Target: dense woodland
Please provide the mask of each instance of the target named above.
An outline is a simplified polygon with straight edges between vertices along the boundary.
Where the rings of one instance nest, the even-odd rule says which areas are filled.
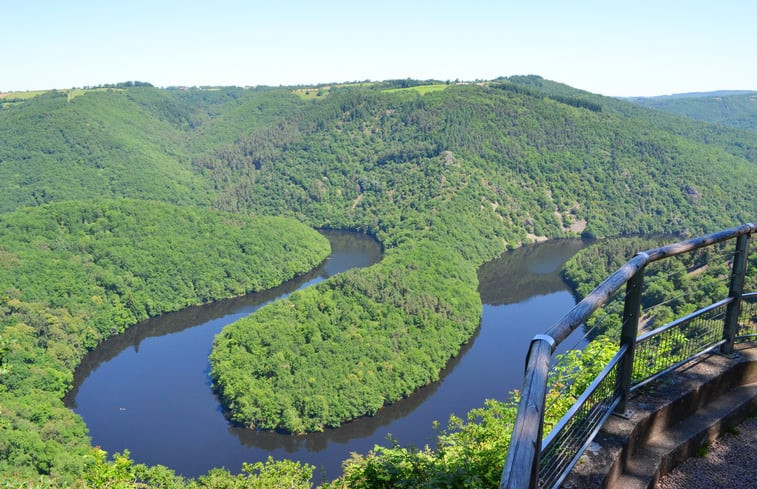
[[[703,121],[719,124],[757,133],[757,92],[751,91],[722,91],[714,92],[683,94],[668,96],[633,98],[629,100],[642,106]]]
[[[645,269],[640,321],[643,329],[648,331],[702,308],[728,296],[732,261],[734,257],[735,239],[731,241],[653,263]],[[650,238],[640,237],[619,238],[604,240],[579,252],[564,265],[562,275],[580,297],[586,296],[593,288],[637,253],[681,240],[671,236]],[[620,291],[602,314],[596,314],[587,324],[598,334],[604,334],[619,340],[623,305],[623,291]],[[757,251],[752,247],[748,257],[747,272],[744,287],[744,292],[757,292]]]
[[[312,468],[282,462],[249,466],[238,477],[219,470],[198,481],[186,481],[165,469],[133,466],[125,455],[107,463],[99,451],[82,457],[87,435],[82,421],[60,403],[78,359],[99,341],[148,316],[274,284],[314,266],[327,254],[327,243],[290,220],[272,225],[267,216],[287,216],[313,227],[350,229],[374,234],[386,248],[383,261],[369,268],[347,272],[264,308],[219,334],[211,359],[214,386],[235,423],[298,432],[320,430],[372,412],[432,381],[478,326],[481,311],[476,269],[505,250],[541,237],[601,237],[632,234],[705,232],[753,220],[757,212],[757,143],[749,133],[658,112],[530,76],[466,85],[425,84],[409,81],[316,87],[317,95],[297,89],[237,88],[170,90],[133,86],[48,92],[33,98],[6,98],[0,113],[0,257],[4,298],[0,328],[2,430],[13,435],[0,439],[1,472],[22,481],[49,474],[51,486],[106,477],[125,484],[136,479],[162,487],[267,487],[285,471],[307,488]],[[350,460],[335,487],[478,487],[498,479],[514,410],[510,401],[489,403],[465,420],[453,420],[434,451],[387,448]]]
[[[0,332],[0,380],[0,405],[2,409],[0,447],[0,474],[34,478],[39,472],[66,481],[84,469],[90,452],[83,420],[63,406],[60,398],[71,388],[73,370],[84,354],[103,340],[146,318],[192,305],[269,288],[313,268],[327,257],[331,247],[322,235],[295,221],[276,217],[248,217],[151,201],[113,200],[106,201],[53,203],[0,215]]]

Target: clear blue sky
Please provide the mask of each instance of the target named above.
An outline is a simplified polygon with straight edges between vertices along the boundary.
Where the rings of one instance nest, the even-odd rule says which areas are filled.
[[[566,0],[351,1],[223,0],[207,1],[3,0],[0,6],[0,91],[75,87],[131,80],[147,81],[157,85],[284,85],[402,78],[470,80],[522,74],[535,74],[604,95],[652,95],[722,89],[757,89],[757,1],[751,0],[635,0],[626,2]]]

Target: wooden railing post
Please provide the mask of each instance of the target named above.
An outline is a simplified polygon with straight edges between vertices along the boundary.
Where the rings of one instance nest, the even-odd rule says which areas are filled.
[[[626,283],[626,294],[621,335],[621,347],[625,345],[623,356],[617,363],[616,393],[619,397],[615,412],[625,416],[627,410],[626,406],[633,380],[633,366],[640,316],[644,269],[649,263],[688,252],[738,237],[737,250],[731,282],[730,295],[733,299],[728,307],[724,336],[730,338],[731,351],[737,326],[746,266],[748,234],[757,232],[757,226],[751,223],[703,236],[649,250],[639,253],[606,279],[548,330],[545,335],[538,335],[531,341],[521,397],[499,489],[533,489],[539,485],[539,464],[549,364],[553,350],[603,305]],[[727,339],[722,348],[729,347]]]
[[[620,347],[626,346],[625,353],[618,365],[616,389],[620,396],[620,400],[614,412],[624,414],[626,410],[626,404],[631,388],[636,340],[638,333],[638,329],[645,267],[643,265],[629,280],[626,285],[626,292],[620,341]]]
[[[538,482],[538,469],[543,427],[547,380],[551,356],[555,343],[552,337],[545,335],[537,335],[532,341],[528,353],[525,377],[517,414],[503,471],[500,484],[500,489],[536,489]]]
[[[737,238],[735,254],[733,261],[731,278],[729,290],[729,296],[732,300],[727,307],[724,325],[723,338],[725,341],[720,350],[723,354],[728,355],[732,354],[734,350],[734,341],[738,327],[738,320],[741,308],[741,299],[743,292],[748,252],[748,246],[749,234],[743,234]]]

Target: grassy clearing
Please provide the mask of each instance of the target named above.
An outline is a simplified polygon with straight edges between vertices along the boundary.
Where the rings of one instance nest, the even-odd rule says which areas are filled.
[[[104,88],[99,88],[83,89],[77,88],[66,90],[64,91],[67,95],[67,99],[69,102],[75,98],[89,92],[117,91],[122,91],[125,89],[117,88]]]
[[[441,91],[445,89],[450,85],[444,84],[432,84],[430,85],[423,85],[404,88],[400,88],[383,90],[384,92],[391,93],[406,91],[415,91],[422,95],[433,92]]]
[[[37,90],[35,91],[24,91],[8,92],[0,93],[0,99],[22,100],[26,100],[31,99],[41,94],[46,92],[48,90]]]
[[[328,95],[330,91],[331,87],[329,86],[325,86],[321,87],[313,87],[296,89],[291,92],[298,96],[304,100],[312,100],[322,98]]]

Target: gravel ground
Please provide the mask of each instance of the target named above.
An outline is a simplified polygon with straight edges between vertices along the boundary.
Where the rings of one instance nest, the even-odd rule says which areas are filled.
[[[692,457],[665,476],[661,478],[655,489],[716,489],[720,488],[735,489],[757,489],[757,417],[752,416],[740,424],[734,433],[726,433],[713,443],[708,449],[706,456],[702,457]]]

